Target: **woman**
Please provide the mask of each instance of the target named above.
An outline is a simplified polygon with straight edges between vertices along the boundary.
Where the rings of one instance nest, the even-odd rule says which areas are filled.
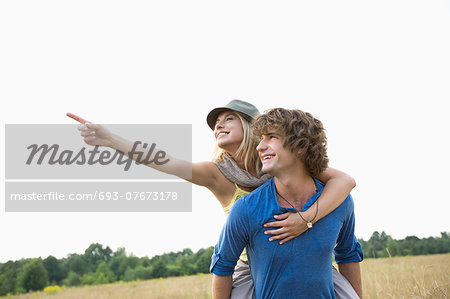
[[[171,157],[169,162],[162,165],[150,164],[146,165],[163,172],[175,175],[198,185],[205,186],[213,193],[227,213],[236,200],[255,189],[270,177],[261,173],[261,165],[256,148],[258,142],[257,138],[253,135],[250,123],[259,113],[256,107],[249,103],[238,100],[233,100],[223,107],[213,109],[207,116],[207,123],[214,132],[216,143],[216,157],[214,161],[195,163],[188,162]],[[282,244],[301,234],[308,229],[306,221],[313,223],[324,217],[343,202],[355,185],[354,179],[338,170],[328,169],[317,178],[326,183],[320,199],[320,210],[316,203],[308,210],[302,213],[302,218],[296,213],[287,213],[280,215],[274,215],[276,221],[265,224],[264,226],[278,228],[264,232],[270,236],[269,241],[278,241]],[[129,153],[133,146],[132,142],[110,132],[100,125],[86,122],[80,118],[72,116],[77,120],[85,124],[79,128],[86,144],[92,145],[107,146],[125,153]],[[233,279],[233,289],[231,298],[250,298],[254,296],[254,292],[246,256],[244,251],[238,264]],[[357,298],[350,295],[353,290],[348,282],[337,271],[333,271],[337,298]],[[192,175],[186,173],[186,169],[192,169]],[[146,149],[139,149],[145,153],[141,157],[146,157]],[[136,157],[129,157],[140,162]]]

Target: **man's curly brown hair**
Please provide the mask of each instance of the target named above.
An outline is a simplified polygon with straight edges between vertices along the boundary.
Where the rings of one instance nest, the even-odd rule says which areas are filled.
[[[325,130],[321,121],[313,117],[310,113],[299,110],[290,110],[282,108],[275,108],[267,111],[256,118],[252,125],[255,134],[259,136],[263,135],[271,130],[275,130],[284,137],[283,146],[291,150],[291,152],[301,152],[300,158],[310,175],[315,177],[326,169],[328,166],[329,159],[327,155],[327,139],[325,134]]]

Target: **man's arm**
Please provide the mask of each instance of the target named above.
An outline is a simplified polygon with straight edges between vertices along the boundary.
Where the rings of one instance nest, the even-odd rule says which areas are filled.
[[[248,230],[251,225],[250,221],[248,220],[247,207],[245,204],[245,196],[235,203],[230,212],[223,228],[218,242],[215,247],[210,270],[213,274],[213,298],[230,298],[232,286],[232,276],[236,262],[240,259],[238,258],[249,241],[249,235]]]
[[[212,291],[213,299],[229,299],[231,294],[232,284],[232,276],[220,276],[213,274]]]
[[[353,288],[360,298],[362,298],[362,284],[360,268],[360,263],[358,262],[350,262],[348,263],[344,263],[338,264],[338,268],[340,273],[349,281]]]
[[[358,296],[362,297],[362,286],[359,261],[360,263],[363,259],[363,254],[361,247],[354,234],[355,226],[354,204],[350,194],[349,197],[346,201],[347,207],[346,217],[345,218],[338,237],[335,248],[335,260],[339,267],[339,271],[351,284]]]

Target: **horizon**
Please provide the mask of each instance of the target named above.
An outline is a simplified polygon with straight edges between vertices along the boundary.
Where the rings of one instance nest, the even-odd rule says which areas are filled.
[[[176,250],[173,250],[162,253],[149,256],[137,256],[132,252],[128,252],[125,247],[119,247],[115,249],[112,248],[106,244],[103,244],[96,242],[90,244],[85,248],[87,249],[90,245],[99,243],[102,247],[107,248],[109,247],[112,251],[112,254],[122,248],[125,249],[125,254],[128,256],[134,256],[140,258],[148,257],[150,259],[156,256],[167,254],[174,252],[174,253],[181,252],[185,249],[191,249],[194,254],[200,250],[209,248],[215,246],[213,245],[193,250],[189,247]],[[60,257],[56,256],[50,254],[46,256],[32,257],[23,257],[19,259],[15,260],[11,260],[5,261],[0,260],[0,263],[3,264],[11,261],[16,262],[14,261],[19,261],[23,259],[44,259],[50,256],[52,256],[58,259],[67,259],[71,255],[82,255],[86,252],[83,251],[82,253],[78,253],[72,252],[73,253],[68,253],[64,256]],[[433,238],[440,238],[440,236],[429,236],[423,237],[418,239],[424,239],[432,237]],[[400,239],[392,238],[397,241],[406,239],[408,237],[412,237],[415,235],[409,235],[404,238]],[[383,231],[374,231],[373,234],[377,232],[381,234],[384,232],[387,236],[391,236],[389,234]],[[358,240],[362,239],[367,242],[369,239],[365,240],[357,237]],[[450,234],[450,232],[441,232],[444,233]],[[364,259],[372,257],[364,257]]]

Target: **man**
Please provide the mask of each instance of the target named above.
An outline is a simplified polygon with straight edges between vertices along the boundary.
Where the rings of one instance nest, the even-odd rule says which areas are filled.
[[[231,290],[231,275],[241,252],[246,247],[256,298],[335,298],[332,277],[332,257],[333,251],[340,271],[347,279],[361,298],[362,293],[359,263],[363,257],[360,246],[354,235],[354,207],[350,194],[338,208],[312,226],[314,219],[306,219],[312,228],[284,245],[274,242],[268,242],[263,224],[273,220],[274,215],[289,212],[307,210],[320,196],[324,185],[314,178],[328,166],[326,137],[322,123],[311,115],[298,110],[288,110],[279,108],[271,110],[257,118],[253,124],[254,130],[261,138],[257,148],[263,166],[262,170],[275,176],[253,192],[237,201],[231,211],[224,227],[212,258],[211,270],[213,274],[213,298],[229,298]]]

